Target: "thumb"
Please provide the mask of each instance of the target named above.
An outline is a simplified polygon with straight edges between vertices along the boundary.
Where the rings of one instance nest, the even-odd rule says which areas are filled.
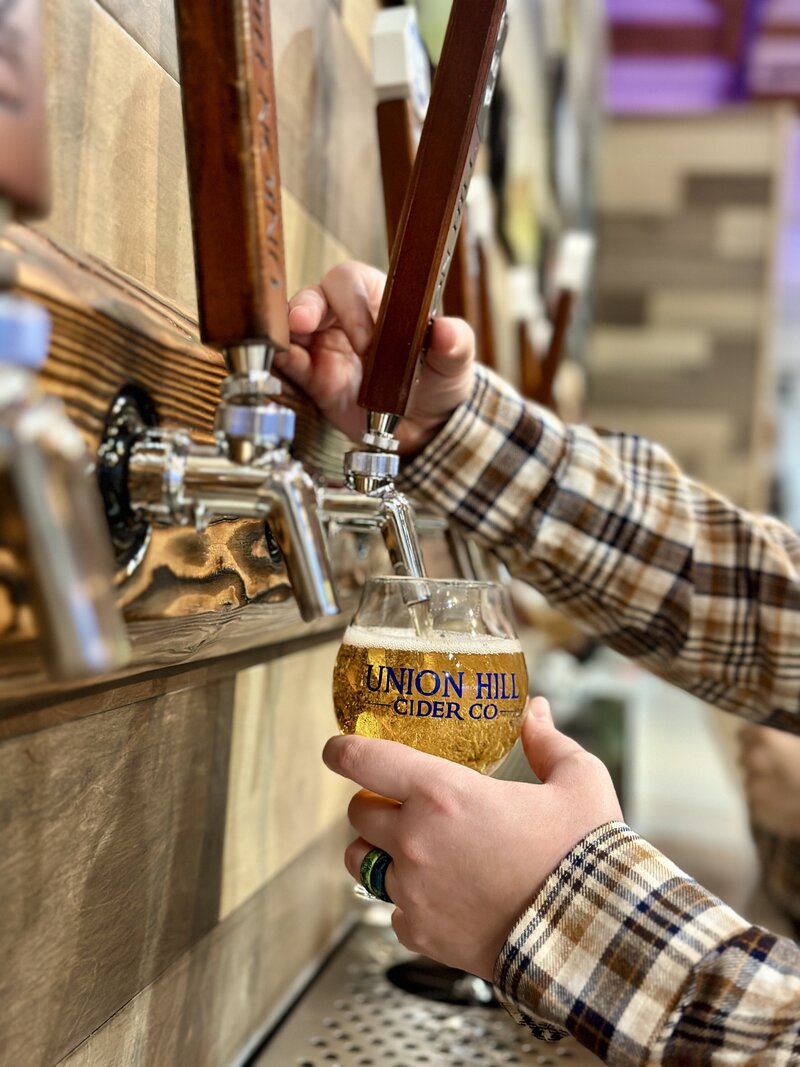
[[[471,327],[463,319],[442,317],[434,320],[429,338],[425,365],[445,377],[453,377],[462,373],[473,362],[475,354],[475,336]]]
[[[521,727],[521,740],[524,752],[533,771],[543,783],[557,779],[561,764],[569,758],[583,751],[579,744],[558,731],[554,724],[549,703],[542,696],[529,701],[528,710]]]

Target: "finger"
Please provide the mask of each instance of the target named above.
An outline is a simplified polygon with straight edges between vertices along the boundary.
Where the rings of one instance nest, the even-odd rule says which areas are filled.
[[[378,795],[367,790],[362,790],[351,798],[348,810],[348,818],[354,829],[365,839],[373,842],[391,853],[394,848],[397,820],[402,807],[398,802]]]
[[[310,286],[299,291],[289,302],[289,322],[290,330],[297,340],[306,339],[315,332],[325,328],[333,322],[335,315],[329,306],[325,292],[321,286]]]
[[[529,701],[528,710],[521,727],[521,740],[525,754],[531,767],[542,782],[555,782],[563,772],[565,763],[576,756],[582,755],[585,751],[578,743],[558,731],[554,724],[549,703],[543,698],[539,697]]]
[[[361,865],[367,853],[378,846],[360,837],[349,844],[345,851],[345,867],[356,882],[362,884],[360,875]],[[387,866],[384,878],[384,886],[388,895],[395,901],[394,890],[396,891],[396,881],[394,867],[394,861]]]
[[[473,329],[462,319],[442,317],[434,320],[431,330],[425,365],[429,370],[447,377],[459,376],[475,357],[475,337]]]
[[[380,271],[360,263],[348,262],[339,265],[328,272],[321,284],[328,308],[334,313],[356,353],[363,355],[372,339],[376,314],[380,305],[385,279]]]
[[[423,789],[433,780],[459,773],[474,773],[447,761],[396,742],[350,735],[333,737],[327,742],[323,751],[323,759],[327,766],[336,773],[375,793],[401,802],[407,800],[412,793]]]

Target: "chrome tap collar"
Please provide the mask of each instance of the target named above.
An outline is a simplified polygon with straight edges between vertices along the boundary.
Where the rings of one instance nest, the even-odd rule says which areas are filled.
[[[379,451],[358,451],[349,452],[345,458],[345,472],[347,485],[353,490],[367,495],[377,492],[383,488],[392,485],[399,471],[399,456]]]
[[[258,451],[278,446],[293,439],[295,426],[295,413],[290,409],[277,404],[263,404],[253,405],[229,403],[219,404],[215,418],[215,430],[229,442],[248,442]]]
[[[269,373],[276,349],[271,345],[263,341],[259,341],[230,346],[224,349],[223,354],[230,373],[236,375],[241,374],[245,376],[252,372],[258,373],[263,372]]]
[[[223,380],[220,386],[222,400],[228,402],[245,402],[249,403],[258,402],[263,398],[271,398],[281,394],[281,382],[268,371],[260,370],[252,370],[245,373],[233,373]]]

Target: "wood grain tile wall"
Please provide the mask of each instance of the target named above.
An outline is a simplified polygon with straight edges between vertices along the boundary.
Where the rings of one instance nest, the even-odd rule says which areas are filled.
[[[692,474],[749,507],[767,508],[771,459],[771,325],[774,311],[770,286],[776,257],[777,223],[787,146],[786,114],[779,109],[759,108],[674,119],[622,119],[608,123],[602,149],[595,329],[588,353],[589,417],[595,425],[647,435],[665,445]]]
[[[275,611],[244,603],[225,617],[250,638],[207,647],[195,620],[165,619],[150,636],[168,656],[146,673],[63,697],[52,686],[15,699],[0,718],[0,1066],[153,1067],[229,1065],[275,1013],[347,919],[353,896],[342,862],[347,787],[321,767],[320,748],[334,728],[329,679],[338,639],[288,623],[292,654],[259,653],[258,627],[264,619],[261,643],[278,637]],[[186,325],[195,312],[195,299],[172,0],[47,0],[48,94],[54,201],[52,213],[37,229],[105,278],[123,277],[174,331],[175,348],[194,345]],[[382,209],[367,52],[368,31],[378,0],[273,0],[273,12],[289,285],[300,286],[346,255],[384,261]],[[81,346],[68,343],[62,331],[47,386],[74,402]],[[217,370],[201,356],[198,410],[176,404],[174,422],[203,429]],[[121,379],[138,364],[123,346],[115,351],[112,377]],[[79,287],[65,297],[64,308],[81,299]]]

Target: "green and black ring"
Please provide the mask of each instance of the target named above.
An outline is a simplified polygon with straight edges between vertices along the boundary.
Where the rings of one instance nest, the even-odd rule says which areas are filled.
[[[391,855],[379,848],[373,848],[365,855],[360,867],[360,882],[371,896],[386,902],[393,903],[385,888],[385,877],[387,868],[392,861]]]

